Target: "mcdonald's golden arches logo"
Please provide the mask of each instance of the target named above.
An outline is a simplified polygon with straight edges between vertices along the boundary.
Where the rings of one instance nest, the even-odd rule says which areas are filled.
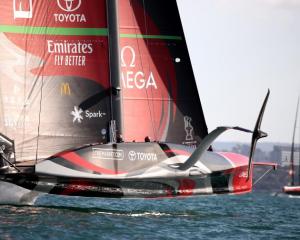
[[[71,94],[71,88],[69,83],[61,83],[60,91],[62,96],[70,96]]]

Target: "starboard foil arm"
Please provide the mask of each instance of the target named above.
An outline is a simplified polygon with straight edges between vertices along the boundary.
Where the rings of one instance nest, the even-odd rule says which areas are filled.
[[[247,179],[249,179],[251,168],[251,166],[257,142],[260,138],[267,137],[266,133],[260,130],[260,128],[263,117],[268,100],[270,94],[270,90],[269,89],[265,98],[261,109],[255,126],[254,131],[239,127],[219,127],[214,130],[206,136],[198,147],[194,152],[178,169],[183,170],[183,171],[188,169],[195,165],[196,163],[201,157],[208,149],[215,139],[223,133],[228,130],[236,130],[245,132],[250,133],[252,133],[251,152],[250,150],[248,169],[248,174]]]
[[[181,167],[177,168],[184,171],[194,166],[196,163],[208,149],[215,140],[216,139],[223,133],[228,130],[236,130],[245,132],[250,133],[252,133],[252,131],[244,128],[238,127],[232,127],[220,126],[222,127],[218,127],[207,135],[202,141],[198,147],[193,153],[186,161],[186,162],[179,166]]]
[[[248,168],[247,179],[248,181],[250,177],[250,172],[252,168],[252,163],[257,142],[259,139],[264,138],[268,136],[268,134],[260,130],[261,125],[265,110],[269,98],[270,92],[269,88],[267,94],[265,98],[259,114],[254,130],[252,136],[251,146],[250,151]]]

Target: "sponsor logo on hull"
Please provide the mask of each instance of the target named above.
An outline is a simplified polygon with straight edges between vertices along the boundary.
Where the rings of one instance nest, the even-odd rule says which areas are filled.
[[[92,157],[96,159],[114,160],[118,160],[120,161],[124,160],[124,151],[122,150],[114,150],[106,149],[96,148],[92,148]]]
[[[134,151],[133,150],[128,153],[128,159],[131,161],[157,161],[158,159],[157,154],[153,153],[140,152]]]

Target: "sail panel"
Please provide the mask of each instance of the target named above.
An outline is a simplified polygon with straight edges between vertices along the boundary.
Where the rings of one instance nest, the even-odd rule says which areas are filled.
[[[22,161],[45,158],[64,150],[95,142],[107,142],[107,127],[111,118],[110,101],[109,60],[107,30],[106,0],[97,0],[81,1],[47,0],[43,1],[33,0],[2,0],[0,7],[0,89],[1,93],[0,108],[0,131],[15,140],[17,161]]]
[[[170,142],[197,146],[207,134],[207,129],[188,52],[179,14],[176,1],[172,0],[157,1],[153,0],[119,0],[120,6],[119,10],[120,20],[121,70],[121,76],[123,100],[123,133],[126,141],[143,141],[147,135],[153,140]]]

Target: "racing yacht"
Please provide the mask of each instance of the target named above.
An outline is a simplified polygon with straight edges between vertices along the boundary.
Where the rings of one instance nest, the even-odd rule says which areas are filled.
[[[37,193],[42,193],[75,196],[122,198],[153,198],[219,194],[236,194],[247,193],[252,190],[253,166],[258,165],[276,166],[271,163],[256,163],[252,162],[257,140],[267,136],[260,128],[270,91],[266,96],[254,130],[249,130],[239,127],[219,127],[208,133],[181,22],[176,0],[155,1],[151,0],[60,0],[46,1],[24,0],[2,0],[0,6],[0,155],[0,189],[18,193],[20,198],[24,199]],[[253,135],[250,156],[213,151],[212,144],[217,137],[227,130],[245,131]]]

